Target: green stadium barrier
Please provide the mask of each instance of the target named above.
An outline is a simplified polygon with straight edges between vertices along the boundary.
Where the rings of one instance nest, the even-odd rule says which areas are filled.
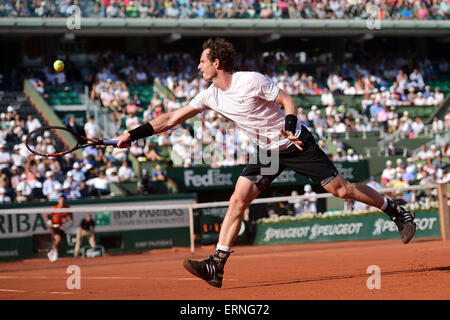
[[[345,103],[347,107],[357,107],[358,110],[360,105],[363,99],[363,95],[352,95],[334,94],[335,103],[337,106],[343,103]],[[310,108],[313,104],[320,108],[322,105],[321,99],[321,95],[302,95],[293,97],[298,106],[304,108]]]
[[[314,242],[348,241],[359,240],[398,239],[400,240],[396,225],[384,213],[374,213],[365,215],[346,216],[329,218],[319,218],[301,221],[289,221],[266,223],[258,221],[255,239],[253,244],[258,245]],[[441,237],[438,210],[416,211],[416,219],[417,229],[415,238],[437,238]]]
[[[219,189],[233,189],[236,182],[245,166],[234,166],[232,167],[223,167],[219,168],[199,167],[188,168],[172,167],[166,169],[167,176],[176,182],[180,190],[185,191],[192,192],[204,190]],[[350,181],[355,182],[359,182],[369,178],[368,164],[366,160],[355,162],[335,162],[336,167],[343,176]],[[310,184],[314,182],[301,175],[287,168],[273,181],[272,186],[292,186]]]
[[[394,146],[408,149],[409,150],[413,150],[419,147],[423,144],[425,144],[432,140],[430,137],[422,137],[418,136],[420,137],[415,137],[414,139],[410,139],[408,138],[402,139],[394,143]]]
[[[88,198],[76,200],[67,200],[67,204],[71,206],[84,205],[105,205],[109,204],[134,203],[139,203],[145,201],[158,201],[175,200],[196,199],[196,193],[177,193],[179,194],[165,195],[142,195],[121,197],[101,198]],[[50,207],[55,205],[58,203],[55,201],[40,201],[38,202],[16,203],[5,203],[1,205],[1,209],[22,209],[31,208]]]
[[[439,107],[434,109],[434,111],[428,118],[424,123],[427,124],[432,123],[434,117],[437,117],[442,119],[445,115],[447,111],[450,106],[450,94],[447,94],[444,99],[443,103]]]
[[[406,159],[402,156],[401,155],[397,155],[395,156],[373,156],[368,159],[368,166],[370,174],[374,176],[380,175],[382,172],[386,167],[386,162],[391,159],[393,166],[395,166],[397,159],[402,159],[403,163],[406,163]]]

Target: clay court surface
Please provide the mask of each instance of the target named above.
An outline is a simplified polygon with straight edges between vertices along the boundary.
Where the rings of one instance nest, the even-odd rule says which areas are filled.
[[[226,267],[223,288],[217,289],[194,277],[182,267],[183,260],[191,256],[189,249],[181,248],[154,250],[139,254],[118,255],[95,258],[63,258],[51,264],[47,259],[34,259],[17,262],[0,263],[0,299],[66,299],[77,300],[108,299],[193,300],[294,300],[315,299],[450,299],[450,242],[415,239],[406,246],[398,240],[391,240],[259,246],[237,246]],[[81,289],[68,290],[66,286],[67,277],[66,268],[71,265],[79,265],[81,272]],[[381,271],[381,289],[368,290],[366,283],[369,276],[366,269],[371,265],[378,265]],[[209,246],[197,249],[194,257],[200,259],[212,253],[214,248]]]

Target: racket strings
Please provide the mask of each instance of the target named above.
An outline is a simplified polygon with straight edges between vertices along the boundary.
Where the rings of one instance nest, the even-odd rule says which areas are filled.
[[[28,145],[31,149],[40,154],[52,154],[65,152],[70,150],[76,146],[69,146],[62,140],[60,134],[64,131],[52,128],[50,129],[45,129],[36,131],[30,136],[28,141]]]

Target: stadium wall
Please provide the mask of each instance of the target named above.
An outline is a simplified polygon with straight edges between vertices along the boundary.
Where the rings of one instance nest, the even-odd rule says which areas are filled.
[[[339,241],[366,240],[395,239],[399,237],[396,225],[383,213],[371,214],[364,216],[340,217],[321,219],[312,219],[308,221],[290,221],[267,223],[262,222],[258,223],[254,244],[259,245],[289,243],[320,242]],[[437,238],[441,237],[439,218],[437,210],[417,211],[415,221],[417,225],[416,238]]]
[[[96,223],[95,230],[96,242],[104,247],[108,253],[121,253],[146,250],[158,248],[169,248],[175,246],[188,247],[190,243],[189,211],[187,207],[196,198],[192,195],[178,195],[170,197],[153,197],[153,201],[142,201],[142,196],[140,204],[146,207],[142,209],[135,209],[130,203],[130,209],[119,209],[115,206],[116,202],[104,202],[95,206],[71,206],[71,209],[80,209],[73,214],[74,218],[72,225],[66,229],[67,236],[59,251],[60,256],[73,255],[76,235],[79,224],[84,217],[86,213],[91,213]],[[7,261],[44,256],[51,245],[50,231],[45,219],[46,212],[44,208],[42,212],[34,213],[28,213],[0,214],[0,261]],[[169,204],[173,206],[184,204],[187,208],[147,209],[154,205],[165,206]],[[15,204],[16,209],[27,210],[23,207],[32,208],[34,204],[21,205]],[[131,199],[122,199],[122,202],[131,202]]]
[[[182,19],[150,18],[129,19],[125,18],[88,18],[82,17],[80,21],[80,28],[68,32],[78,35],[127,36],[168,36],[168,40],[178,38],[182,36],[270,36],[274,37],[285,36],[348,36],[366,34],[381,36],[391,35],[414,36],[448,36],[450,21],[430,20],[426,21],[414,20],[382,20],[380,29],[369,30],[367,20],[307,19]],[[0,20],[0,33],[9,35],[20,34],[58,34],[67,32],[67,18],[35,18],[5,17]]]

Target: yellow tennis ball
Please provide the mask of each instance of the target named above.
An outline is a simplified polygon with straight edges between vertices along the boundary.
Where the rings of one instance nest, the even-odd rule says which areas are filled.
[[[58,72],[62,71],[64,68],[64,62],[60,60],[56,60],[53,65],[54,69]]]

